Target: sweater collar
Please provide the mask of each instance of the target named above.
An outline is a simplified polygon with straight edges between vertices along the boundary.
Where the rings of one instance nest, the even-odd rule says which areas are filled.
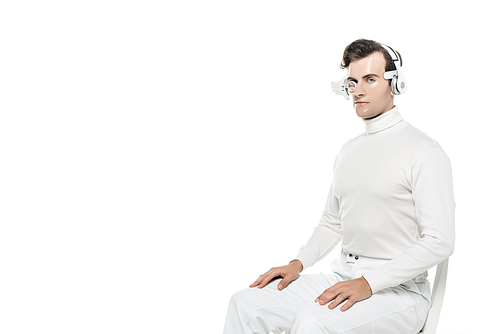
[[[397,106],[375,118],[367,120],[363,120],[366,130],[366,134],[373,134],[382,131],[391,127],[397,124],[403,120],[401,116],[398,111],[398,107]]]

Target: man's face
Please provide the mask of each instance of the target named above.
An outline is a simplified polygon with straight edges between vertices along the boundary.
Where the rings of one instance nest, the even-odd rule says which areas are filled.
[[[352,95],[354,108],[358,116],[364,119],[373,118],[393,108],[394,106],[393,101],[394,97],[388,80],[384,79],[385,67],[385,58],[381,52],[376,52],[365,58],[352,62],[348,68],[348,77],[347,81],[355,81],[357,85],[356,89]]]

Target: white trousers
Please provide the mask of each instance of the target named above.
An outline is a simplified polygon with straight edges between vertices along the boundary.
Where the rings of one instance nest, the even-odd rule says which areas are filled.
[[[338,282],[358,278],[367,272],[387,262],[387,260],[358,256],[342,251],[341,256],[332,263],[332,274],[302,275],[281,291],[277,289],[278,280],[273,281],[263,288],[248,288],[233,295],[230,301],[223,334],[259,334],[280,333],[291,330],[291,334],[355,334],[374,333],[379,334],[402,333],[415,334],[423,327],[430,307],[430,288],[426,272],[398,286],[381,290],[367,299],[356,303],[344,313],[339,310],[342,304],[331,310],[327,307],[329,303],[322,306],[313,301],[325,290]]]

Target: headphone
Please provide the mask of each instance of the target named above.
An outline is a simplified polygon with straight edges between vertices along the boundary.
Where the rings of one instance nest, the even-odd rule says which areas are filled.
[[[390,71],[384,73],[384,78],[388,80],[392,80],[391,85],[392,92],[396,95],[400,95],[406,92],[407,88],[407,84],[402,74],[401,65],[401,60],[397,52],[396,52],[391,48],[385,45],[382,45],[388,52],[391,57],[396,68],[396,70]]]
[[[392,80],[391,85],[392,92],[396,95],[400,95],[406,92],[407,88],[407,84],[402,74],[401,66],[401,59],[398,54],[391,48],[385,45],[381,45],[388,52],[391,57],[396,68],[395,70],[389,71],[384,73],[384,79],[388,80]],[[347,99],[349,99],[350,93],[347,80],[345,76],[339,81],[331,83],[332,91],[338,95],[342,95]]]

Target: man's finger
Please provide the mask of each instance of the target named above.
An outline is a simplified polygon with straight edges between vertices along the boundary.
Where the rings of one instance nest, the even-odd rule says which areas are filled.
[[[340,295],[336,296],[332,303],[328,306],[330,309],[334,309],[336,307],[340,304],[347,299],[347,298],[348,297],[343,294],[338,294]]]
[[[320,303],[320,305],[323,305],[331,301],[336,298],[340,293],[337,286],[335,285],[325,290],[315,301]]]
[[[275,268],[273,267],[265,273],[259,276],[257,280],[253,283],[249,286],[251,287],[254,287],[260,285],[263,281]]]
[[[281,290],[282,290],[287,287],[291,280],[287,277],[286,277],[282,279],[278,285],[278,289]]]
[[[270,281],[276,277],[281,276],[278,273],[274,272],[269,274],[268,274],[264,276],[264,277],[259,285],[259,288],[262,288],[266,286]]]
[[[250,287],[254,287],[258,285],[259,285],[259,284],[262,280],[264,276],[265,275],[260,275],[255,281],[255,282],[250,285]]]
[[[349,309],[352,305],[354,305],[355,302],[351,301],[351,299],[348,299],[346,303],[339,309],[343,312],[344,312]]]
[[[336,297],[332,295],[327,293],[325,295],[325,293],[321,295],[315,300],[321,305],[324,305],[329,302],[333,300]]]
[[[258,285],[260,281],[260,278],[258,278],[255,282],[250,285],[250,287],[254,287]]]

